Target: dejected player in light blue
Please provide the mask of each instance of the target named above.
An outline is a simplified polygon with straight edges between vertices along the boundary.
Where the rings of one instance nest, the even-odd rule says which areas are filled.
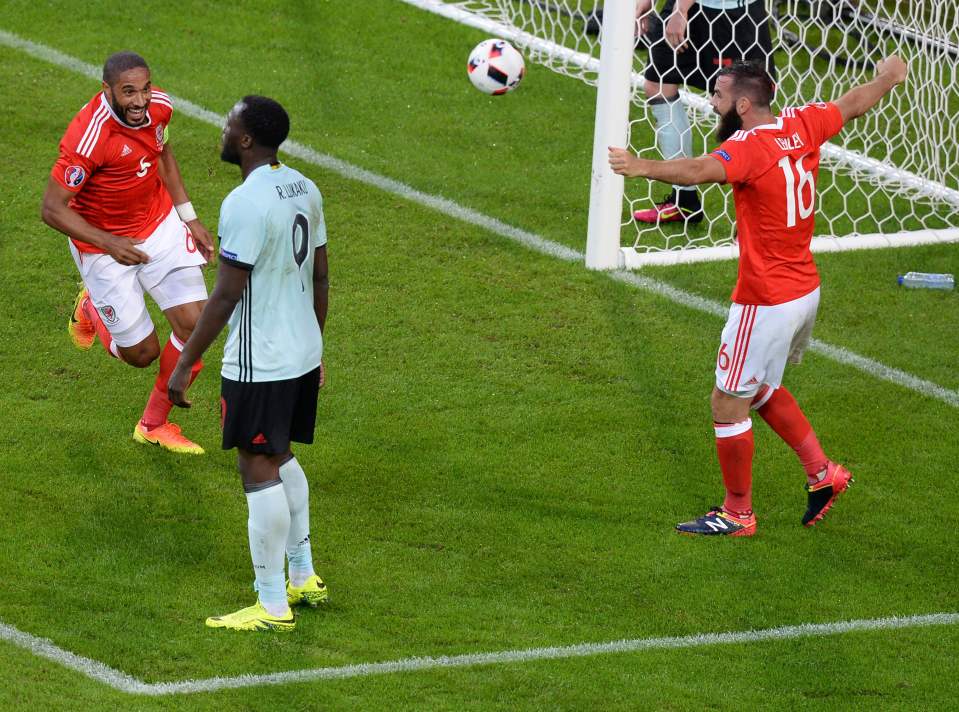
[[[223,200],[219,221],[220,265],[214,289],[167,385],[173,404],[189,407],[185,394],[192,364],[199,359],[228,322],[229,332],[223,356],[221,399],[224,449],[235,448],[249,509],[248,534],[258,599],[255,604],[231,614],[207,618],[208,627],[242,630],[292,630],[296,623],[290,606],[306,604],[314,607],[327,598],[327,587],[314,570],[310,542],[307,477],[291,451],[291,442],[312,443],[319,389],[323,384],[323,333],[328,307],[328,269],[322,196],[314,183],[296,170],[280,163],[276,152],[289,133],[289,116],[278,102],[261,96],[246,96],[232,108],[223,131],[221,159],[241,166],[243,182]],[[284,558],[289,562],[289,581],[284,577]]]

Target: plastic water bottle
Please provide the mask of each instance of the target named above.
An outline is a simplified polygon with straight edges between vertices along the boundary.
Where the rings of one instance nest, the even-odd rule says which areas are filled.
[[[935,273],[909,272],[907,274],[898,276],[898,285],[910,288],[922,288],[927,289],[950,290],[954,289],[955,285],[955,280],[953,274]]]

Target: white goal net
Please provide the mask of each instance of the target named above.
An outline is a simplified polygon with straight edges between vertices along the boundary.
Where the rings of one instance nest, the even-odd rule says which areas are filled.
[[[819,183],[819,209],[814,250],[918,244],[959,239],[959,4],[951,0],[748,0],[765,9],[771,43],[766,49],[751,41],[750,52],[771,55],[778,78],[774,110],[832,98],[875,75],[875,62],[894,51],[910,63],[908,84],[889,95],[877,109],[849,125],[823,149],[823,169]],[[446,14],[463,13],[457,19],[508,38],[532,61],[590,84],[598,83],[603,3],[599,0],[470,0],[444,3],[439,0],[411,0],[413,4]],[[702,209],[695,220],[640,222],[633,215],[649,218],[649,209],[669,196],[672,187],[639,179],[626,182],[620,233],[626,266],[735,256],[732,193],[726,186],[713,185],[697,193]],[[653,52],[667,47],[668,38],[649,30],[636,38],[631,79],[630,148],[643,157],[661,157],[663,150],[663,121],[644,91],[644,75]],[[706,92],[674,78],[691,72],[671,49],[659,53],[658,71],[670,73],[680,90],[675,108],[687,115],[682,127],[682,149],[699,156],[718,143],[713,136],[716,122]],[[728,55],[735,56],[742,51],[744,24],[756,28],[755,12],[737,14],[736,47],[717,30],[717,42],[729,42]],[[666,0],[654,0],[648,19],[661,12]],[[628,4],[632,10],[635,0],[607,0],[607,5]],[[662,67],[662,56],[670,56],[671,67]],[[462,17],[483,18],[488,25]]]

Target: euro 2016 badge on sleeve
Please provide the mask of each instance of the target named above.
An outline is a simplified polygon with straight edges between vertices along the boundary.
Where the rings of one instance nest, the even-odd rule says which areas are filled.
[[[73,165],[66,168],[64,175],[64,179],[65,183],[68,188],[75,188],[80,186],[86,177],[85,171],[82,166]]]

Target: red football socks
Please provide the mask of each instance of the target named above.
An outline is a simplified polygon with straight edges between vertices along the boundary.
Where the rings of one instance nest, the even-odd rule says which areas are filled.
[[[183,344],[172,332],[170,338],[161,353],[159,372],[142,417],[142,423],[149,431],[165,423],[172,408],[172,404],[167,395],[167,382],[177,363]],[[203,366],[203,361],[199,360],[194,365],[191,371],[190,385],[194,382]]]
[[[746,516],[752,512],[751,495],[751,469],[754,451],[754,439],[750,419],[737,423],[714,423],[717,451],[726,492],[723,509],[733,515]]]
[[[784,387],[780,386],[774,390],[772,394],[757,412],[782,439],[795,450],[810,480],[815,481],[815,476],[827,467],[827,458],[810,424],[792,394]]]

